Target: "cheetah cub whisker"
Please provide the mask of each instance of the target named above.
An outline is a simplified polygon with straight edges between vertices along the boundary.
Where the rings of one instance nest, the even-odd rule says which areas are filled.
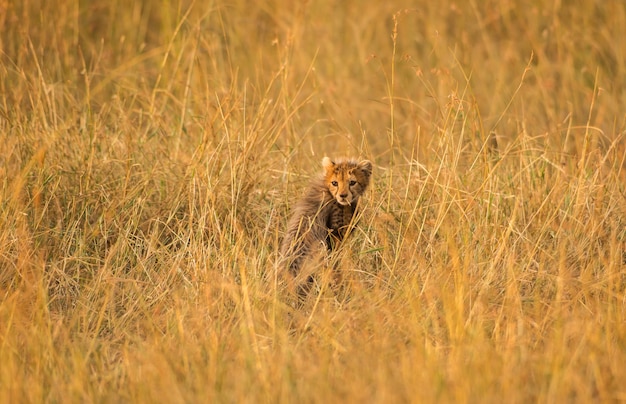
[[[298,286],[298,295],[307,294],[313,282],[313,276],[301,273],[305,262],[314,255],[319,246],[324,246],[328,252],[333,251],[349,232],[352,220],[357,210],[359,199],[369,185],[372,172],[372,162],[365,160],[359,161],[352,159],[341,159],[334,161],[327,157],[322,160],[323,174],[311,183],[303,198],[296,205],[287,226],[286,234],[282,242],[281,253],[282,264],[293,278],[303,277],[307,278]]]

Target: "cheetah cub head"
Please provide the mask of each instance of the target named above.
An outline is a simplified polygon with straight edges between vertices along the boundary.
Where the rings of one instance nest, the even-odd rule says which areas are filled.
[[[372,169],[372,162],[365,160],[358,162],[354,160],[340,160],[334,161],[327,157],[323,157],[322,164],[324,168],[324,180],[330,194],[336,199],[338,203],[345,206],[353,203],[360,197],[369,185]]]

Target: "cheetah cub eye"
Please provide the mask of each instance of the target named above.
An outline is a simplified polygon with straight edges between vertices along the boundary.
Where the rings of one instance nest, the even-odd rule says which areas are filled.
[[[357,182],[356,180],[350,180],[349,183],[350,186],[354,186]]]
[[[338,186],[338,182],[336,181],[332,181],[331,184],[332,186],[336,187]]]

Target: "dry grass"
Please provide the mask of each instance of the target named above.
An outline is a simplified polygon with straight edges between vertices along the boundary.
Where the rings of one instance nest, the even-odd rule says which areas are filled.
[[[330,2],[242,1],[172,2],[0,0],[0,402],[545,402],[626,401],[626,180],[625,7],[622,2],[449,2]],[[292,310],[273,277],[277,250],[290,208],[325,155],[357,155],[375,161],[374,184],[359,228],[338,256],[345,274],[343,293],[322,293],[300,310]]]

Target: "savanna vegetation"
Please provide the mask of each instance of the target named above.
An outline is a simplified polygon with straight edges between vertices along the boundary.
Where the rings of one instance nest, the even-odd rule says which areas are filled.
[[[226,0],[86,1],[0,0],[0,402],[613,402],[626,400],[626,24],[626,5],[620,1],[336,1]],[[293,305],[276,275],[278,249],[290,211],[325,155],[367,158],[374,163],[373,185],[366,195],[359,225],[335,256],[343,275],[341,291],[322,289],[301,307]]]

